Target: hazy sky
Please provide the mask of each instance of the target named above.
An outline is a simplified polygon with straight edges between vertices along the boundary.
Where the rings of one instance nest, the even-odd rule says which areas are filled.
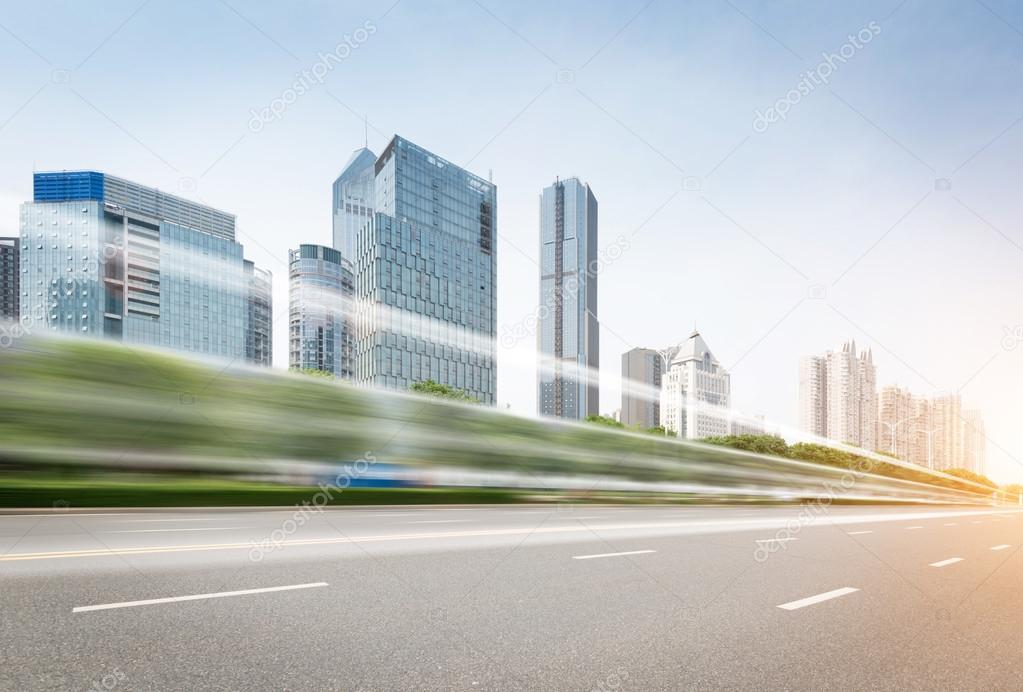
[[[600,274],[602,411],[619,408],[620,353],[634,346],[663,347],[685,338],[695,323],[732,377],[734,407],[795,425],[798,358],[851,339],[874,350],[880,384],[899,383],[921,394],[960,390],[966,403],[983,409],[990,439],[989,474],[1002,481],[1023,479],[1023,442],[1016,388],[1023,382],[1023,273],[1023,199],[1017,182],[1023,135],[1023,8],[1009,0],[887,0],[875,2],[533,2],[308,2],[128,1],[35,3],[3,1],[0,24],[0,235],[17,233],[17,204],[30,198],[32,169],[94,168],[197,199],[236,214],[246,255],[275,274],[275,356],[279,367],[287,364],[287,250],[303,242],[330,244],[330,183],[364,136],[363,115],[369,119],[369,146],[377,153],[395,132],[485,177],[491,169],[498,188],[499,335],[534,312],[538,290],[538,193],[557,176],[578,176],[592,186],[599,201],[601,246],[627,240],[628,250]],[[499,352],[498,401],[524,413],[535,411],[533,336]],[[253,115],[282,97],[290,101],[276,120],[252,128]],[[298,95],[286,92],[303,70],[322,74]],[[783,99],[784,119],[754,122]],[[347,40],[340,60],[320,58]]]

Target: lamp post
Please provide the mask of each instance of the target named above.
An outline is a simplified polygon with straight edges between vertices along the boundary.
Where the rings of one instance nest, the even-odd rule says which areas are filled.
[[[939,426],[940,427],[930,430],[920,430],[921,433],[928,435],[928,468],[931,468],[933,470],[932,447],[932,435],[942,430],[944,428]]]
[[[897,440],[895,432],[899,425],[909,420],[914,420],[916,416],[904,418],[893,424],[882,420],[877,421],[882,425],[886,426],[891,436],[890,454],[897,457]]]

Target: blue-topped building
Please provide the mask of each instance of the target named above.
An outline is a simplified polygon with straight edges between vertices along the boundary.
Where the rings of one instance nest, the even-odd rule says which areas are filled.
[[[245,330],[255,328],[250,309],[253,290],[267,291],[266,285],[251,281],[252,270],[247,272],[242,247],[235,239],[235,216],[158,190],[97,171],[37,172],[33,179],[34,200],[20,205],[20,303],[22,314],[35,315],[50,329],[243,360],[253,339]],[[270,355],[264,350],[255,360],[268,364]]]

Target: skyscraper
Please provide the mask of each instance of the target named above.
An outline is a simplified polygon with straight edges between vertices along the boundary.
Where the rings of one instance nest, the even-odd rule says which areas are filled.
[[[494,404],[496,389],[495,342],[496,328],[496,186],[396,135],[374,164],[374,216],[358,232],[354,265],[356,306],[355,379],[358,383],[403,390],[415,382],[430,379],[455,388],[485,403]]]
[[[885,386],[878,392],[876,441],[877,451],[890,454],[904,460],[911,460],[919,417],[918,402],[909,391],[897,386]]]
[[[21,313],[41,314],[48,328],[236,359],[246,358],[246,323],[248,288],[241,245],[235,241],[235,217],[228,213],[101,172],[77,171],[34,174],[34,201],[21,205]]]
[[[269,271],[258,268],[250,261],[244,260],[244,269],[247,285],[247,298],[245,330],[246,360],[252,363],[269,367],[272,363],[272,329],[273,317],[272,294],[272,275]]]
[[[660,403],[660,393],[664,368],[664,357],[659,350],[644,348],[635,348],[621,355],[622,368],[621,383],[622,390],[621,421],[624,425],[645,428],[661,426]]]
[[[661,425],[681,438],[696,439],[730,434],[730,377],[714,356],[698,331],[694,331],[687,340],[681,343],[669,364],[667,372],[663,379],[660,407],[661,413]]]
[[[538,410],[541,415],[580,419],[599,412],[599,324],[597,314],[597,253],[598,247],[597,202],[591,189],[576,178],[558,181],[543,190],[540,199],[540,250],[541,264],[538,342],[539,361],[538,374]]]
[[[20,314],[19,309],[20,294],[19,287],[20,264],[19,259],[19,239],[11,237],[0,237],[0,320],[17,320]]]
[[[855,341],[848,341],[840,350],[828,351],[822,356],[810,356],[801,360],[799,397],[800,423],[804,431],[843,443],[847,443],[870,450],[875,450],[877,420],[876,373],[870,349],[857,356]]]
[[[352,337],[347,317],[352,299],[353,279],[351,270],[338,250],[318,245],[304,244],[289,253],[289,367],[295,369],[320,371],[338,378],[350,379],[352,375]]]
[[[360,148],[353,153],[332,186],[333,247],[341,253],[343,259],[350,263],[354,262],[356,249],[356,239],[359,232],[372,218],[375,201],[375,191],[374,187],[375,173],[374,168],[377,157],[367,148]]]
[[[987,446],[987,438],[982,413],[978,410],[970,409],[962,411],[963,427],[963,455],[964,467],[976,473],[986,474]]]

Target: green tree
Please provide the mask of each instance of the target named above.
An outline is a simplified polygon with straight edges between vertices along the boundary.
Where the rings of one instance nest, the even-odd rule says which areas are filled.
[[[784,439],[773,435],[757,435],[747,434],[745,435],[731,435],[705,438],[701,441],[706,443],[729,447],[757,453],[784,456],[788,456],[788,447]]]
[[[595,414],[592,414],[586,417],[586,422],[612,427],[622,428],[626,427],[621,422],[609,417]]]
[[[479,403],[478,399],[474,398],[463,391],[445,384],[439,383],[431,379],[425,380],[413,383],[410,387],[410,391],[420,394],[464,402],[475,403]]]
[[[985,476],[963,468],[944,469],[944,473],[960,478],[991,487],[993,489],[998,489],[998,484]]]
[[[313,377],[329,379],[335,379],[333,374],[323,370],[312,368],[291,367],[288,371],[295,373]]]

